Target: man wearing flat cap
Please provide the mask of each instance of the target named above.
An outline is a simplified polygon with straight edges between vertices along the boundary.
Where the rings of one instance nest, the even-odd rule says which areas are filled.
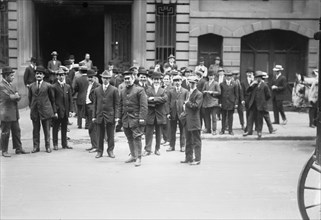
[[[171,133],[170,142],[170,146],[167,150],[168,152],[175,151],[177,125],[179,126],[180,134],[180,151],[183,152],[185,151],[186,142],[184,121],[180,119],[180,115],[184,112],[183,105],[184,107],[184,102],[188,100],[189,93],[187,89],[186,89],[181,86],[182,82],[182,77],[179,75],[177,75],[173,77],[173,81],[174,87],[173,89],[169,90],[168,95],[169,113],[167,116],[170,121],[170,127]]]
[[[87,71],[87,81],[88,81],[85,99],[85,115],[88,131],[90,138],[91,142],[91,146],[92,147],[85,149],[91,153],[96,152],[97,152],[98,148],[97,133],[97,125],[93,119],[94,113],[94,111],[95,89],[99,87],[101,85],[95,81],[94,78],[96,75],[95,71],[91,69]]]
[[[45,142],[45,146],[47,153],[51,153],[50,140],[50,126],[51,120],[54,116],[57,117],[57,113],[52,85],[48,83],[43,80],[46,69],[42,66],[38,66],[36,70],[36,81],[30,85],[28,95],[30,111],[30,115],[33,125],[33,148],[32,153],[40,152],[40,124],[42,124],[44,134]]]
[[[24,76],[24,83],[27,88],[34,82],[36,81],[35,73],[36,67],[36,62],[37,62],[35,57],[31,57],[29,66],[25,69]]]
[[[48,62],[47,68],[49,72],[48,82],[52,84],[55,83],[56,79],[56,73],[58,72],[60,65],[61,67],[61,62],[58,60],[57,59],[58,53],[55,51],[54,50],[51,54],[52,58],[53,59]]]
[[[135,162],[135,166],[141,166],[142,147],[142,143],[141,138],[143,134],[143,129],[145,125],[146,121],[145,121],[147,114],[148,106],[146,94],[143,88],[135,85],[134,84],[135,77],[131,71],[125,71],[123,74],[126,87],[120,91],[120,96],[119,109],[116,118],[117,122],[121,117],[125,135],[127,138],[130,150],[131,157],[125,163],[130,163]]]
[[[102,83],[99,87],[95,88],[94,93],[93,100],[94,98],[93,104],[94,108],[93,109],[93,114],[92,119],[97,125],[97,130],[98,146],[96,158],[99,158],[103,156],[104,148],[104,137],[107,136],[107,143],[108,147],[107,149],[107,153],[110,158],[115,158],[114,151],[114,147],[115,143],[114,138],[115,127],[117,112],[119,109],[119,93],[116,87],[110,84],[110,82],[112,75],[110,71],[105,70],[101,75]]]
[[[166,119],[166,108],[165,104],[167,101],[167,95],[165,89],[161,88],[161,80],[162,76],[160,72],[154,72],[152,76],[153,81],[152,86],[147,89],[146,92],[148,103],[148,112],[146,120],[146,130],[145,137],[146,135],[145,144],[145,150],[143,155],[146,156],[150,155],[152,151],[152,143],[154,128],[155,130],[155,135],[156,141],[154,154],[159,156],[160,154],[161,133],[161,129],[163,125],[167,123]]]
[[[185,104],[186,122],[185,129],[186,137],[186,141],[185,160],[181,161],[181,163],[188,163],[191,165],[199,165],[201,162],[201,145],[202,147],[201,137],[200,133],[201,129],[200,112],[203,100],[203,95],[197,88],[198,78],[195,76],[191,76],[188,78],[190,85],[189,97]],[[194,157],[195,154],[195,159]]]
[[[177,70],[178,68],[175,61],[175,56],[173,54],[170,54],[169,58],[168,56],[168,62],[164,64],[165,71],[164,69],[165,73],[166,72],[170,70],[175,70],[173,69]]]
[[[54,150],[58,150],[58,133],[60,127],[61,129],[61,145],[63,149],[72,149],[72,147],[68,146],[67,139],[67,133],[68,119],[73,111],[71,86],[70,85],[66,83],[66,73],[61,67],[58,71],[57,76],[57,82],[53,85],[53,89],[55,98],[55,104],[57,112],[57,117],[53,119],[53,148]]]
[[[250,101],[249,106],[253,113],[253,116],[250,116],[250,119],[254,119],[257,123],[256,122],[256,127],[258,138],[261,138],[262,134],[263,120],[264,115],[268,110],[268,101],[271,97],[269,89],[267,85],[262,78],[264,77],[264,75],[262,71],[256,71],[254,75],[255,79],[247,90],[247,92],[251,93],[251,97]],[[253,122],[254,121],[250,120],[248,126],[248,130],[249,132],[252,130]],[[244,133],[243,136],[246,136],[248,133]]]
[[[220,134],[224,134],[227,127],[230,135],[234,135],[233,130],[233,119],[234,109],[238,107],[239,95],[238,91],[238,87],[235,81],[232,80],[232,73],[230,72],[226,72],[225,75],[225,80],[220,84],[221,92],[221,100],[220,98],[222,117],[222,129],[220,133]]]
[[[273,124],[278,124],[280,123],[279,118],[279,114],[281,115],[283,122],[284,126],[287,122],[287,121],[285,113],[283,107],[283,102],[286,98],[286,94],[287,82],[286,77],[282,75],[283,67],[280,65],[276,65],[273,69],[274,75],[272,81],[272,87],[271,85],[272,93],[272,100],[274,116],[274,120]]]
[[[12,144],[16,154],[27,154],[22,147],[21,140],[21,131],[19,123],[19,117],[18,102],[20,101],[21,97],[16,87],[12,83],[14,79],[14,72],[11,67],[2,67],[2,79],[0,83],[0,106],[1,112],[0,110],[1,132],[1,139],[2,156],[7,157],[12,157],[8,152],[8,148],[10,133],[11,131],[12,137]]]

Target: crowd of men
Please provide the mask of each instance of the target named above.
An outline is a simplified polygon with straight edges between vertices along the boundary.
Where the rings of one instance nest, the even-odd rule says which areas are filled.
[[[234,112],[238,113],[241,126],[244,131],[243,136],[252,135],[254,129],[260,139],[262,135],[263,117],[266,122],[270,133],[275,132],[267,110],[268,101],[272,96],[275,125],[280,123],[279,116],[280,112],[284,125],[287,122],[282,103],[285,97],[286,80],[282,73],[283,67],[277,64],[273,70],[275,73],[270,87],[264,80],[269,76],[265,72],[248,69],[246,73],[246,80],[240,82],[240,73],[236,71],[225,71],[222,64],[220,57],[216,57],[214,63],[207,68],[202,57],[194,70],[184,67],[178,69],[173,55],[168,56],[168,61],[163,65],[159,62],[148,69],[134,66],[128,70],[121,72],[110,62],[107,69],[98,75],[98,69],[94,66],[89,54],[85,54],[85,59],[77,64],[73,55],[62,63],[57,59],[58,52],[52,51],[52,59],[48,63],[47,68],[37,64],[37,59],[32,57],[24,75],[24,83],[28,90],[28,97],[33,130],[33,148],[32,153],[40,152],[40,128],[42,124],[46,152],[51,153],[50,134],[51,126],[52,132],[53,150],[58,150],[58,132],[61,131],[61,147],[67,149],[73,149],[68,144],[67,135],[69,122],[68,118],[73,115],[77,117],[77,125],[80,130],[83,126],[83,118],[92,144],[86,150],[97,153],[95,158],[102,158],[104,151],[104,142],[107,141],[107,153],[109,157],[115,158],[114,151],[115,143],[114,138],[115,132],[123,131],[127,138],[130,152],[130,156],[126,163],[134,163],[136,167],[141,165],[141,158],[153,154],[160,155],[160,145],[168,146],[167,152],[176,151],[176,131],[179,126],[179,148],[181,152],[185,152],[185,159],[180,163],[187,163],[191,165],[199,165],[201,161],[201,131],[215,135],[228,133],[233,136],[233,118]],[[3,79],[0,83],[0,103],[1,137],[2,155],[9,158],[8,145],[10,130],[12,134],[13,147],[18,155],[27,153],[22,147],[20,138],[19,115],[17,104],[21,97],[16,89],[12,84],[14,77],[14,72],[11,67],[6,67],[1,70]],[[156,142],[154,152],[152,149],[154,133]],[[221,119],[221,128],[218,133],[218,123]],[[145,136],[144,149],[141,136]],[[244,120],[244,108],[247,113]]]

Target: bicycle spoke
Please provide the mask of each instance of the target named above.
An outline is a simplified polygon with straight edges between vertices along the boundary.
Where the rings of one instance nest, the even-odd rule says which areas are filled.
[[[321,188],[313,187],[309,187],[305,186],[304,189],[315,190],[321,190]]]
[[[312,165],[311,168],[319,173],[321,173],[321,169],[318,167],[316,167]]]
[[[321,206],[321,203],[317,204],[304,207],[307,209],[312,208],[317,206]]]

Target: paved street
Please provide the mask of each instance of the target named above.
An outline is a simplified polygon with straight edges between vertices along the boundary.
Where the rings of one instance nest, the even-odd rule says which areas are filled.
[[[207,138],[203,139],[202,162],[200,166],[192,166],[178,163],[184,158],[184,153],[178,152],[166,152],[163,146],[161,150],[161,156],[154,155],[143,158],[141,167],[135,168],[133,164],[124,164],[129,152],[125,137],[121,133],[117,133],[117,140],[114,159],[106,157],[95,159],[95,154],[90,154],[84,150],[90,145],[86,129],[77,129],[74,123],[70,133],[72,150],[63,150],[55,151],[50,154],[46,153],[43,146],[40,153],[24,155],[14,155],[10,145],[11,158],[1,158],[1,219],[184,219],[300,219],[296,198],[297,182],[302,167],[313,151],[315,146],[315,140],[279,140],[259,141],[247,139],[229,140]],[[31,152],[32,144],[30,122],[29,118],[20,120],[23,132],[23,146]],[[76,122],[75,117],[71,121]]]

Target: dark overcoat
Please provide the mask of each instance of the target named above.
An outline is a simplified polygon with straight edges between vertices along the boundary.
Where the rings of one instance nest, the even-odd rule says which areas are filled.
[[[187,102],[189,92],[188,91],[188,90],[182,87],[180,89],[178,93],[177,92],[175,87],[172,87],[174,88],[170,90],[168,94],[168,100],[169,106],[170,116],[172,120],[176,120],[179,115],[183,112],[183,105],[186,100]]]
[[[278,101],[282,101],[286,99],[286,94],[287,82],[286,78],[282,75],[281,74],[278,78],[274,77],[272,81],[272,86],[274,85],[278,87],[277,89],[273,89],[272,91],[273,99],[274,99]]]
[[[16,99],[14,96],[17,91],[16,87],[12,85],[10,85],[3,80],[1,80],[0,85],[0,121],[16,121],[19,119],[18,102],[21,99]]]
[[[164,89],[160,87],[156,93],[153,85],[146,90],[147,99],[150,97],[154,97],[154,100],[148,100],[148,112],[146,120],[146,124],[154,124],[156,118],[156,123],[159,124],[165,124],[167,123],[166,116],[166,107],[165,103],[167,102],[168,98],[165,89]]]
[[[69,117],[69,113],[72,112],[73,112],[72,97],[71,90],[71,86],[65,83],[62,88],[61,86],[57,81],[53,86],[54,91],[55,103],[56,108],[58,116],[58,118],[62,118]]]
[[[201,130],[200,110],[202,106],[203,98],[203,94],[197,89],[195,89],[190,95],[188,101],[185,106],[186,118],[186,128],[188,131],[197,130]]]
[[[239,96],[238,91],[238,87],[235,81],[231,80],[230,85],[227,85],[227,83],[225,79],[220,85],[221,91],[221,98],[220,100],[222,107],[223,110],[233,110],[235,107],[235,105],[238,105]]]

